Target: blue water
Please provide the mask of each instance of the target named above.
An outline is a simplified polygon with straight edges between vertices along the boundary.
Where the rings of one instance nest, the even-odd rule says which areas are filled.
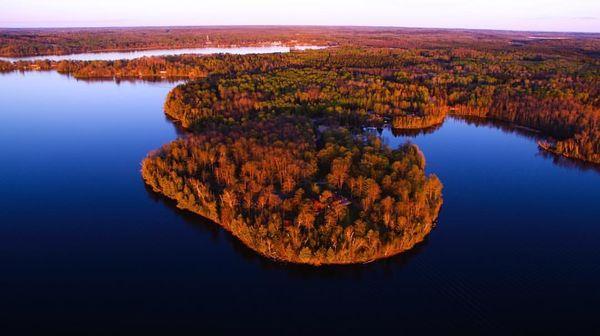
[[[597,313],[600,306],[600,172],[592,168],[559,161],[538,152],[534,136],[489,125],[478,125],[451,118],[431,134],[403,137],[384,130],[382,135],[392,147],[409,140],[419,145],[427,159],[427,171],[438,175],[444,185],[444,203],[437,226],[426,242],[407,254],[366,265],[317,269],[275,263],[256,256],[215,225],[180,211],[145,188],[140,176],[140,162],[148,152],[177,137],[177,130],[164,116],[161,104],[174,83],[80,81],[51,72],[0,74],[0,322],[0,330],[10,330],[10,334],[72,332],[81,334],[150,333],[171,334],[184,331],[210,335],[217,332],[314,333],[368,332],[397,334],[407,332],[450,334],[457,331],[503,333],[600,331]]]
[[[114,60],[131,59],[143,57],[178,55],[187,54],[204,55],[221,53],[232,54],[252,54],[275,53],[283,53],[290,52],[291,48],[286,46],[259,46],[255,47],[221,47],[199,48],[169,49],[148,50],[134,51],[84,53],[78,54],[56,55],[21,57],[0,57],[0,60],[9,61],[24,61],[47,60],[55,61],[68,60],[79,60],[83,61],[100,60]],[[298,50],[315,49],[322,49],[322,46],[297,46],[293,48]]]

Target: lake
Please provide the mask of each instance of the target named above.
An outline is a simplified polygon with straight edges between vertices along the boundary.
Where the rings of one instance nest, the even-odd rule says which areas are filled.
[[[256,47],[225,47],[203,48],[166,49],[134,51],[114,52],[105,52],[59,55],[36,56],[26,57],[0,57],[0,60],[7,61],[23,61],[48,60],[54,61],[69,60],[79,60],[83,61],[100,60],[111,60],[132,59],[144,57],[190,54],[204,55],[221,53],[232,54],[252,54],[275,53],[284,53],[289,52],[292,48],[285,46],[258,46]],[[320,46],[303,45],[293,47],[293,49],[300,50],[317,49],[321,49],[326,47]]]
[[[574,332],[580,328],[600,328],[597,312],[600,302],[600,171],[538,152],[535,136],[500,125],[448,118],[443,126],[427,134],[395,135],[385,128],[381,134],[389,145],[396,146],[408,140],[418,144],[426,157],[428,172],[437,174],[444,185],[444,202],[438,224],[427,240],[406,254],[365,265],[315,268],[282,264],[263,259],[237,242],[216,225],[178,209],[146,188],[140,176],[140,162],[148,152],[178,137],[177,128],[163,115],[162,106],[167,93],[176,83],[129,81],[81,81],[52,72],[11,73],[0,75],[0,149],[3,157],[0,166],[0,287],[3,330],[16,330],[12,334],[71,332],[76,333],[176,333],[183,330],[206,334],[218,332],[317,333],[369,332],[373,333],[432,332],[447,334],[459,331],[495,333]]]

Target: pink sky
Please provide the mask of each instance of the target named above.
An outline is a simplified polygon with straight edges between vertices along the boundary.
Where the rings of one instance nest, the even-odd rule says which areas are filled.
[[[522,30],[600,32],[600,0],[504,0],[500,1],[484,0],[419,0],[413,1],[391,0],[353,0],[337,1],[315,0],[213,0],[209,1],[195,0],[170,1],[160,0],[104,0],[100,1],[74,0],[0,0],[0,27],[56,27],[111,26],[186,25],[236,25],[255,24],[284,25],[294,24],[305,25],[361,25],[417,27],[472,28]]]

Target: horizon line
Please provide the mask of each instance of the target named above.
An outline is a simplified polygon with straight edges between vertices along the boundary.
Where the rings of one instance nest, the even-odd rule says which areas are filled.
[[[600,34],[600,31],[570,31],[548,30],[524,30],[501,28],[503,29],[491,28],[477,28],[455,27],[436,27],[414,26],[369,25],[324,25],[302,24],[285,25],[271,24],[225,24],[223,25],[136,25],[94,26],[41,26],[19,27],[4,27],[0,26],[0,30],[52,30],[69,29],[73,30],[82,29],[120,29],[135,28],[139,29],[146,28],[205,28],[246,27],[287,27],[342,28],[383,28],[404,29],[427,30],[446,30],[469,31],[490,31],[497,32],[530,33],[542,33],[546,34],[550,33],[573,34]]]

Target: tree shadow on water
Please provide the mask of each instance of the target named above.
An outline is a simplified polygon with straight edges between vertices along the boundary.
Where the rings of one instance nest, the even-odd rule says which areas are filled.
[[[389,128],[392,134],[397,137],[415,137],[421,135],[427,135],[435,133],[438,130],[442,127],[443,123],[440,123],[440,124],[429,127],[416,129],[400,129],[391,127]]]
[[[600,165],[595,164],[580,160],[566,157],[549,152],[539,147],[539,151],[536,155],[540,157],[547,160],[551,160],[553,164],[559,167],[570,169],[575,169],[579,171],[584,172],[591,171],[600,174]]]
[[[546,140],[551,137],[551,136],[542,132],[526,127],[515,125],[511,123],[503,121],[476,117],[450,116],[450,118],[457,120],[476,127],[488,127],[499,130],[505,133],[514,135],[536,142],[542,140]],[[589,171],[593,171],[600,174],[600,165],[573,158],[569,158],[546,151],[538,147],[538,151],[535,155],[551,161],[553,164],[559,167],[578,170],[584,172]]]
[[[333,265],[315,266],[296,264],[272,260],[257,253],[248,247],[224,229],[220,225],[189,211],[178,208],[176,202],[157,193],[144,183],[145,189],[150,199],[165,206],[177,214],[185,224],[202,233],[207,234],[217,243],[226,243],[244,262],[256,265],[265,271],[278,272],[283,272],[289,276],[302,279],[314,279],[318,278],[327,279],[360,278],[366,274],[376,272],[390,278],[394,272],[404,267],[419,254],[427,248],[429,239],[427,236],[424,241],[417,244],[411,249],[400,254],[368,263],[345,265]]]

